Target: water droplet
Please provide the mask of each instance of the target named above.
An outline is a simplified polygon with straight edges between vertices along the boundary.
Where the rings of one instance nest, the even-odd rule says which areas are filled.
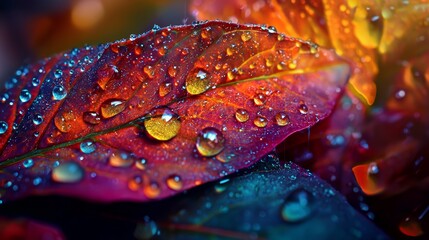
[[[245,42],[249,41],[252,37],[250,32],[249,31],[245,31],[241,36],[241,40],[244,42]]]
[[[285,126],[289,124],[290,124],[290,119],[288,115],[284,112],[280,112],[275,115],[275,120],[278,126]]]
[[[28,102],[31,98],[31,94],[27,89],[23,89],[21,92],[21,94],[19,96],[20,101],[23,103]]]
[[[142,158],[135,162],[135,166],[139,169],[141,170],[145,170],[146,169],[147,161],[146,159]]]
[[[160,84],[158,94],[159,92],[159,96],[162,97],[166,96],[167,94],[171,92],[173,85],[172,83],[168,81],[164,81],[164,82]]]
[[[40,185],[42,182],[42,178],[40,177],[35,177],[37,178],[33,179],[33,185],[36,186]]]
[[[405,98],[406,94],[405,90],[401,89],[397,91],[396,90],[395,97],[397,100],[401,100]]]
[[[234,54],[234,50],[232,48],[228,47],[226,50],[226,55],[228,56],[232,56]]]
[[[416,237],[420,236],[424,234],[424,232],[420,223],[415,219],[410,217],[406,217],[399,225],[399,229],[403,234],[407,236]]]
[[[135,176],[131,178],[128,182],[128,188],[133,191],[136,191],[140,189],[143,183],[143,180],[141,176]]]
[[[288,68],[292,70],[296,69],[297,67],[297,61],[295,60],[293,60],[288,63]]]
[[[65,87],[61,85],[57,85],[53,88],[52,92],[53,98],[53,100],[60,100],[64,99],[67,95],[67,92],[65,88],[63,88]]]
[[[268,32],[271,33],[276,33],[277,31],[277,29],[273,26],[269,26],[268,28]]]
[[[54,118],[54,123],[58,130],[64,133],[68,132],[71,130],[72,126],[72,124],[70,124],[76,120],[76,119],[73,113],[74,112],[64,112],[66,113],[56,115]]]
[[[147,75],[149,78],[153,78],[155,74],[155,71],[153,67],[151,66],[145,66],[143,70],[144,70],[144,71]]]
[[[121,99],[108,99],[101,104],[100,110],[102,117],[106,118],[110,118],[115,116],[120,113],[125,109],[125,101]]]
[[[266,118],[261,116],[257,116],[254,120],[254,125],[260,128],[262,128],[266,127],[268,122]]]
[[[151,182],[151,183],[145,186],[143,190],[145,196],[152,199],[158,197],[160,195],[161,191],[159,184],[155,182]]]
[[[52,179],[57,182],[66,183],[74,183],[79,181],[83,178],[84,174],[84,169],[78,164],[74,162],[66,162],[61,164],[57,167],[52,170]]]
[[[168,50],[166,46],[164,46],[160,48],[159,47],[158,52],[160,56],[164,56],[167,52],[167,50]]]
[[[302,102],[299,106],[299,112],[302,114],[306,114],[308,113],[308,109],[307,105],[306,105],[303,103]]]
[[[134,232],[134,237],[137,239],[143,240],[147,240],[151,239],[156,235],[158,234],[159,230],[155,222],[149,219],[145,220],[145,221],[146,222],[137,224],[136,228]]]
[[[96,150],[96,146],[94,142],[90,141],[83,141],[85,142],[81,142],[80,147],[80,149],[83,153],[88,154],[94,152]]]
[[[178,190],[182,189],[183,185],[183,182],[180,176],[176,175],[172,175],[168,177],[166,181],[167,185],[170,189],[178,191]]]
[[[44,120],[42,115],[38,114],[36,114],[33,119],[33,123],[36,125],[40,125],[43,121]]]
[[[267,67],[272,67],[273,63],[271,59],[267,58],[265,61],[266,68]]]
[[[178,67],[176,66],[171,66],[168,68],[168,72],[169,76],[173,78],[176,77],[178,69]]]
[[[83,115],[83,119],[86,123],[95,125],[100,123],[101,122],[101,118],[97,112],[90,111],[88,112],[84,112]]]
[[[109,164],[114,167],[120,167],[124,168],[129,167],[134,163],[134,159],[131,157],[126,153],[122,153],[116,154],[118,153],[113,153],[109,158]]]
[[[313,203],[314,199],[312,194],[304,189],[297,189],[290,193],[283,203],[281,210],[281,215],[283,219],[288,222],[298,222],[303,220],[309,217],[313,210]]]
[[[228,71],[227,74],[228,81],[229,79],[231,81],[235,79],[235,76],[233,72],[232,71]]]
[[[259,93],[255,95],[253,99],[254,103],[256,104],[254,105],[260,106],[262,105],[266,102],[266,98],[264,94],[260,93]]]
[[[24,163],[22,163],[25,168],[30,168],[34,165],[34,161],[31,159],[27,159],[22,162]]]
[[[216,155],[220,153],[224,148],[225,139],[223,135],[218,129],[212,127],[209,127],[205,128],[198,134],[196,143],[196,147],[199,153],[203,156],[207,157],[211,157]]]
[[[375,175],[379,173],[379,171],[380,171],[378,166],[376,162],[371,162],[368,166],[368,174],[371,175]]]
[[[247,111],[248,110],[242,109],[237,109],[235,115],[236,120],[240,122],[244,122],[248,121],[249,117],[249,115]]]
[[[6,122],[2,121],[0,121],[0,134],[4,134],[7,130],[8,128],[8,124]]]
[[[203,29],[202,29],[201,33],[201,37],[204,39],[209,39],[211,36],[211,31],[212,31],[211,27],[207,27]]]
[[[56,69],[54,73],[54,77],[56,78],[60,78],[63,74],[62,70],[60,69]]]
[[[157,140],[164,141],[170,140],[177,135],[180,129],[181,125],[178,115],[173,112],[168,108],[164,107],[165,108],[159,108],[155,109],[147,115],[144,121],[144,126],[146,131],[149,136]]]
[[[203,70],[198,70],[194,73],[189,75],[189,76],[186,81],[186,88],[188,93],[192,95],[195,95],[200,94],[204,92],[210,88],[210,78],[208,77],[208,73]]]
[[[40,80],[37,78],[33,78],[32,81],[32,85],[35,87],[39,85],[40,84]]]

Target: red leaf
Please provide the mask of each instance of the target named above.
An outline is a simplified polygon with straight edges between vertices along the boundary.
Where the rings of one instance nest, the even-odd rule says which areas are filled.
[[[316,123],[330,113],[349,73],[349,65],[330,51],[316,48],[310,43],[290,38],[254,25],[240,25],[222,22],[209,22],[188,26],[157,28],[141,36],[95,48],[89,47],[65,53],[18,71],[14,81],[8,82],[0,108],[4,132],[1,139],[0,165],[3,170],[2,183],[6,200],[30,194],[55,193],[102,201],[125,200],[144,200],[166,197],[205,182],[214,180],[248,166],[255,162],[291,134]]]

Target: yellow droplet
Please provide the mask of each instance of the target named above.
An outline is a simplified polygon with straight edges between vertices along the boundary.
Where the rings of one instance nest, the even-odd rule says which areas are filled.
[[[134,164],[134,159],[126,153],[113,153],[109,158],[109,164],[114,167],[123,167],[121,168],[129,167]]]
[[[232,56],[234,53],[233,49],[228,47],[226,50],[226,55],[228,56]]]
[[[255,67],[255,65],[254,64],[250,64],[249,67],[250,69],[254,69]]]
[[[125,101],[121,99],[109,99],[107,100],[101,104],[100,111],[103,118],[109,118],[113,117],[122,112],[125,108]]]
[[[271,67],[273,64],[273,62],[269,59],[268,58],[265,60],[265,64],[267,67]]]
[[[151,183],[145,186],[144,187],[143,191],[146,197],[151,198],[151,199],[155,198],[159,196],[161,192],[161,190],[158,183],[154,182],[151,182]]]
[[[162,47],[158,49],[158,54],[159,52],[160,56],[164,56],[167,52],[167,48],[165,46],[163,47]]]
[[[284,112],[280,112],[275,115],[275,119],[278,126],[285,126],[289,124],[290,124],[290,119],[288,115]]]
[[[242,41],[245,42],[249,41],[252,37],[250,32],[249,31],[245,31],[241,36]]]
[[[139,169],[141,170],[145,170],[146,169],[147,161],[146,159],[142,158],[140,159],[135,162],[135,166]]]
[[[244,109],[237,109],[235,115],[236,120],[239,122],[244,122],[248,121],[249,117],[249,113]]]
[[[225,139],[223,135],[218,129],[212,127],[208,127],[204,129],[198,134],[196,143],[196,147],[198,151],[202,156],[209,157],[215,156],[221,152],[224,148]]]
[[[176,77],[177,73],[177,68],[178,70],[177,66],[171,66],[168,68],[168,72],[169,76],[173,78]]]
[[[264,94],[260,93],[259,93],[255,95],[253,99],[255,105],[259,106],[263,105],[266,101],[266,98]]]
[[[260,128],[263,128],[267,126],[267,120],[266,118],[261,116],[257,116],[254,120],[254,125]]]
[[[288,68],[292,70],[296,69],[297,65],[297,64],[296,60],[293,60],[288,63]]]
[[[341,4],[339,8],[339,9],[341,12],[345,12],[347,10],[347,6],[346,6],[343,4]]]
[[[285,63],[283,62],[281,62],[276,65],[277,70],[281,71],[282,70],[285,68]]]
[[[220,70],[222,66],[221,64],[216,64],[215,67],[216,70]]]
[[[153,78],[155,74],[154,68],[151,66],[145,66],[144,68],[144,72],[146,73],[149,78]]]
[[[157,108],[147,115],[144,121],[144,125],[147,135],[157,140],[162,141],[166,141],[171,139],[175,137],[178,133],[180,129],[181,125],[178,115],[173,112],[168,108]]]
[[[166,96],[167,94],[171,92],[173,84],[167,81],[166,81],[162,83],[161,83],[159,87],[159,96],[162,97]]]
[[[166,181],[168,187],[173,190],[177,191],[183,188],[183,182],[180,176],[176,175],[172,175],[168,177]]]
[[[193,74],[189,74],[188,78],[186,80],[186,88],[188,93],[192,95],[197,95],[202,93],[206,91],[210,88],[210,78],[208,74],[208,73],[203,70],[199,70],[197,69]]]
[[[71,131],[72,125],[76,120],[76,118],[71,110],[70,112],[69,112],[65,112],[61,114],[55,116],[54,121],[55,125],[59,131],[63,132],[63,133]]]
[[[227,76],[228,80],[231,80],[229,81],[234,80],[235,76],[233,72],[232,71],[228,71]]]
[[[211,33],[212,31],[211,27],[207,27],[203,29],[202,29],[201,33],[201,37],[204,39],[209,39],[211,37]]]

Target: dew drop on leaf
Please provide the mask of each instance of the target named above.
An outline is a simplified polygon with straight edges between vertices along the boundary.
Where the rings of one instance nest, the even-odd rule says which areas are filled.
[[[266,127],[268,122],[266,118],[261,116],[257,116],[254,120],[254,125],[260,128],[262,128]]]
[[[298,222],[303,220],[309,217],[313,210],[313,202],[314,200],[312,194],[304,189],[297,189],[290,193],[285,200],[281,208],[281,215],[283,220],[289,222]]]
[[[223,135],[218,129],[211,127],[207,127],[200,132],[197,137],[196,146],[197,149],[200,154],[205,157],[210,157],[215,156],[221,152],[224,149],[225,139]]]
[[[238,122],[244,122],[248,121],[249,117],[249,112],[248,114],[247,110],[243,109],[237,109],[235,113],[235,117]]]
[[[107,100],[101,104],[100,110],[102,117],[106,118],[110,118],[115,116],[120,113],[125,109],[125,101],[121,99],[109,99]]]
[[[148,76],[149,78],[153,78],[155,74],[155,72],[152,66],[145,66],[143,70],[144,70],[144,71]]]
[[[54,119],[54,123],[58,130],[64,133],[68,132],[70,131],[72,127],[71,123],[75,121],[75,117],[73,113],[71,112],[67,112],[65,113],[56,115]]]
[[[128,188],[133,191],[135,191],[139,190],[143,183],[143,181],[142,177],[138,176],[135,176],[131,178],[128,182]]]
[[[96,146],[94,142],[90,141],[85,141],[80,144],[80,149],[83,153],[88,154],[94,152],[96,150]]]
[[[82,167],[78,164],[74,162],[66,162],[61,164],[57,167],[52,170],[52,179],[57,182],[64,183],[74,183],[79,181],[83,178],[84,174],[84,171]]]
[[[31,159],[27,159],[22,162],[22,163],[25,168],[30,168],[34,165],[34,161]]]
[[[4,134],[7,130],[8,128],[8,124],[4,121],[0,121],[0,134]]]
[[[36,114],[33,119],[33,123],[36,125],[40,125],[43,121],[43,116],[39,114]]]
[[[177,191],[182,189],[183,185],[183,183],[181,177],[177,175],[172,175],[167,178],[166,183],[169,188]]]
[[[178,66],[170,66],[168,69],[168,75],[172,78],[176,77],[178,68],[176,67]]]
[[[169,93],[170,93],[172,89],[172,85],[173,86],[171,82],[167,81],[166,81],[162,83],[161,83],[159,87],[159,91],[158,92],[160,97],[164,97],[165,96]]]
[[[169,108],[164,107],[155,109],[146,116],[144,122],[144,126],[147,134],[152,138],[161,141],[166,141],[171,139],[177,135],[179,131],[181,126],[181,122],[178,115],[171,111]]]
[[[188,93],[192,95],[196,95],[200,94],[204,92],[210,88],[210,78],[208,77],[208,73],[203,70],[200,69],[190,74],[186,80],[186,88]]]
[[[101,118],[99,114],[96,112],[90,111],[88,112],[84,112],[83,115],[83,121],[89,124],[95,125],[100,123],[101,122]]]
[[[139,169],[141,170],[145,170],[146,169],[147,161],[146,159],[142,158],[135,162],[135,166]]]
[[[67,95],[67,92],[65,88],[63,88],[65,87],[61,85],[57,85],[53,88],[52,92],[53,98],[53,100],[60,100],[64,99]]]
[[[302,102],[299,106],[299,112],[302,114],[306,114],[308,113],[308,109],[307,105],[306,105],[303,103]]]
[[[245,31],[241,36],[241,40],[244,42],[245,42],[249,41],[252,37],[250,32],[249,31]]]
[[[255,95],[253,99],[254,103],[256,104],[254,105],[260,106],[262,105],[266,102],[266,98],[264,94],[260,93],[259,93]]]
[[[290,119],[288,115],[284,112],[280,112],[276,114],[275,117],[276,124],[279,126],[285,126],[289,124],[290,123]]]
[[[161,190],[159,184],[155,182],[151,182],[151,183],[145,186],[143,190],[144,193],[146,197],[151,198],[155,198],[159,196],[161,192]]]
[[[131,157],[126,153],[113,153],[109,158],[109,164],[114,167],[123,167],[121,168],[129,167],[134,163],[134,159]]]
[[[23,89],[21,92],[21,94],[19,96],[20,101],[23,103],[27,102],[31,99],[31,95],[29,91],[27,89]]]

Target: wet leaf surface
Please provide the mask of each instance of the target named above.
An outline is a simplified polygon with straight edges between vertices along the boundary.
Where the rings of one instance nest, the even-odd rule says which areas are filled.
[[[317,48],[311,43],[293,39],[256,25],[240,25],[222,22],[208,22],[187,26],[160,28],[156,26],[147,34],[110,44],[73,50],[18,70],[16,76],[6,83],[0,104],[1,192],[2,199],[12,199],[31,194],[55,193],[100,201],[129,200],[143,201],[166,197],[209,181],[213,181],[254,163],[292,133],[311,126],[329,115],[348,78],[350,66],[331,51]]]

